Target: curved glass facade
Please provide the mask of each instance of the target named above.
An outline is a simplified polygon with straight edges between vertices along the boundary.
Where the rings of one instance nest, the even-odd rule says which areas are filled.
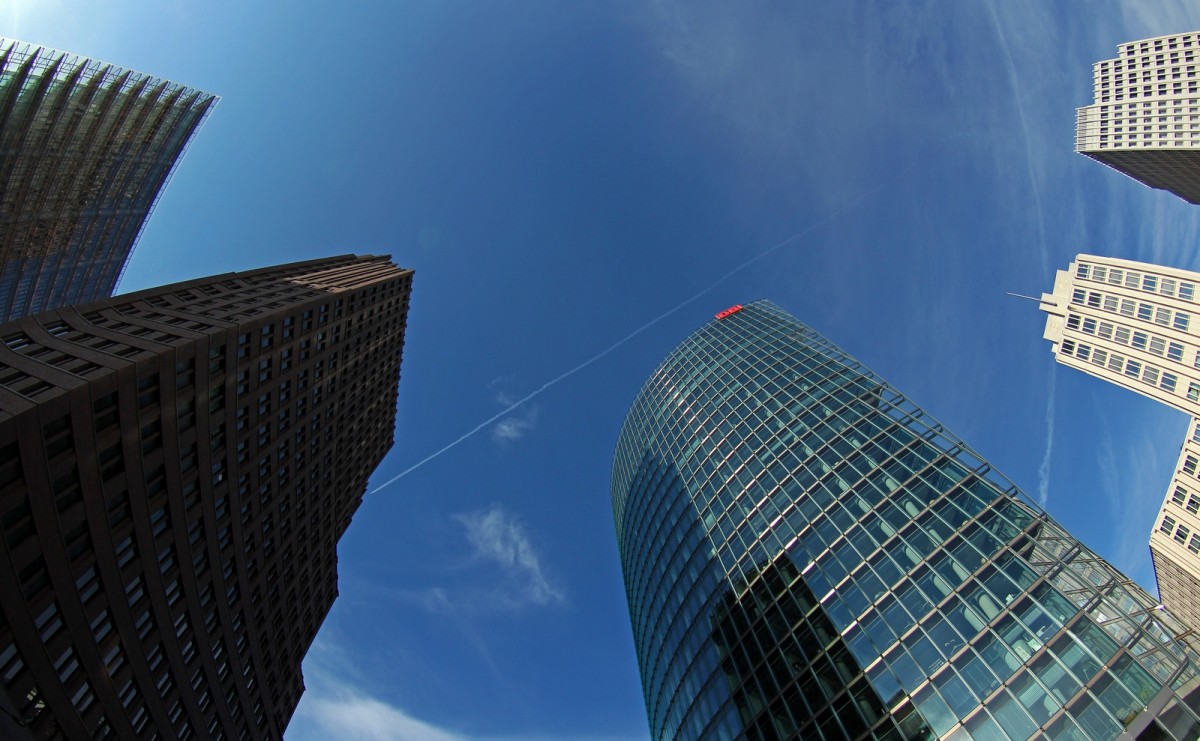
[[[189,141],[215,103],[213,95],[161,79],[40,47],[0,38],[0,322],[62,306],[105,298],[114,291],[144,223]]]
[[[851,357],[768,302],[757,302],[702,326],[669,355],[637,396],[623,428],[615,454],[612,494],[618,541],[651,732],[655,739],[1030,739],[1196,739],[1200,734],[1200,643],[1146,593],[1068,534],[963,442]]]

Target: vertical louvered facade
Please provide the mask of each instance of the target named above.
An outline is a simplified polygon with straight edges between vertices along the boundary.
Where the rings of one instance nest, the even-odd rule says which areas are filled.
[[[10,40],[0,39],[0,321],[111,295],[144,224],[185,147],[215,101],[214,95],[108,64]]]
[[[280,739],[303,691],[300,662],[337,595],[336,545],[362,500],[369,476],[392,445],[399,373],[412,274],[383,257],[344,256],[185,282],[40,314],[0,325],[0,708],[0,738]]]

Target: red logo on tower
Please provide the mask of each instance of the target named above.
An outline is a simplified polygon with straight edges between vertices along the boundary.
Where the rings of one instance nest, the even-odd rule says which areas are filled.
[[[714,318],[720,320],[740,311],[744,308],[742,305],[734,305],[716,314]]]

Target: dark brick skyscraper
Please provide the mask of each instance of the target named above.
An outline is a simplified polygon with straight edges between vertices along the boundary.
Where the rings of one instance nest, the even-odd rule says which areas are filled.
[[[368,477],[392,445],[399,371],[412,274],[380,256],[344,256],[185,282],[28,317],[0,326],[0,723],[0,737],[65,737],[280,738],[303,691],[300,662],[337,594],[336,545],[362,500]]]

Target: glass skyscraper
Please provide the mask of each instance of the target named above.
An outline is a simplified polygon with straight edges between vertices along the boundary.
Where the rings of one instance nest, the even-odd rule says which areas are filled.
[[[618,541],[651,732],[655,739],[1141,739],[1195,740],[1200,734],[1200,645],[1191,633],[1130,580],[1078,542],[962,441],[853,358],[767,301],[729,309],[691,335],[667,357],[637,396],[619,438],[613,469],[613,503]]]
[[[0,322],[62,306],[106,298],[114,291],[143,226],[191,138],[215,103],[216,96],[162,79],[54,50],[0,38]]]

